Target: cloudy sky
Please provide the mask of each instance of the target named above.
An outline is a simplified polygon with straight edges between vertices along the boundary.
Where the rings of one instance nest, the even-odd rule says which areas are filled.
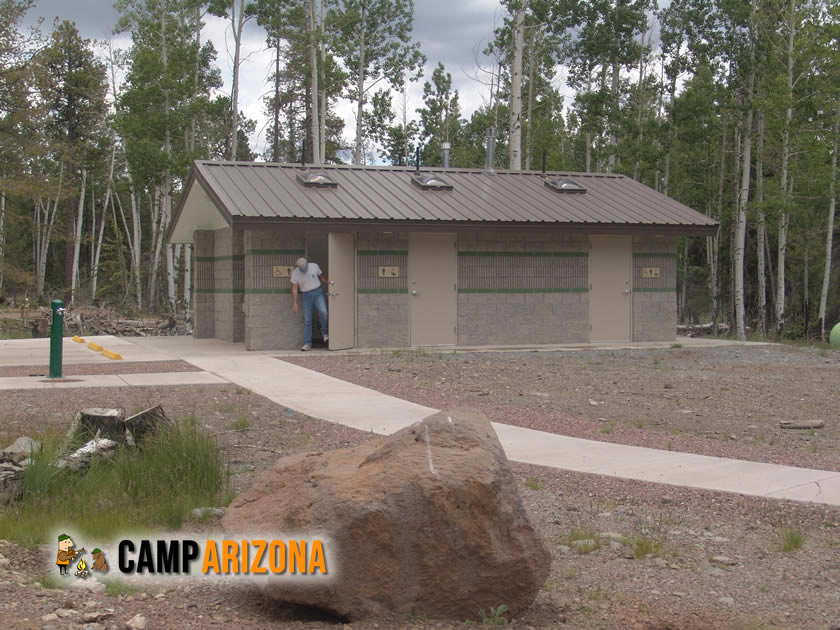
[[[503,19],[498,0],[415,0],[415,20],[414,35],[428,59],[424,79],[409,88],[408,109],[410,113],[421,105],[422,81],[430,79],[433,69],[440,60],[452,75],[454,87],[459,90],[462,113],[466,118],[487,99],[489,89],[476,80],[476,57],[492,35],[494,26]],[[271,54],[266,48],[263,30],[253,22],[248,24],[244,43],[240,98],[241,108],[247,116],[258,121],[257,133],[250,144],[259,153],[263,152],[265,140],[261,98],[269,87],[266,81],[272,65]],[[30,24],[40,17],[45,19],[43,30],[48,31],[55,17],[74,21],[83,37],[100,40],[109,38],[117,17],[112,0],[37,0],[37,4],[27,17]],[[228,22],[211,16],[207,18],[204,36],[212,39],[218,52],[217,63],[222,70],[226,90],[230,90],[232,60],[232,41]],[[355,122],[353,109],[347,102],[339,105],[339,113],[345,120],[345,139],[352,140]],[[115,48],[128,47],[130,40],[124,35],[114,37]],[[565,94],[566,88],[559,79],[557,86]]]

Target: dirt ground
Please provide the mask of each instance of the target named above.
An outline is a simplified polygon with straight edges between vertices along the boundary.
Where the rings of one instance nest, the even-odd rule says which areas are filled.
[[[840,617],[840,509],[752,498],[512,464],[528,512],[553,553],[552,571],[532,608],[509,625],[516,628],[674,628],[826,628]],[[646,353],[586,353],[447,356],[405,354],[341,359],[306,357],[300,363],[394,393],[405,382],[401,396],[440,408],[448,403],[481,408],[497,420],[521,423],[551,419],[555,432],[592,427],[590,438],[617,440],[626,434],[654,446],[671,439],[675,450],[684,444],[737,449],[774,461],[786,451],[838,464],[830,449],[837,447],[836,410],[839,362],[837,356],[787,349],[730,349],[701,351],[677,349]],[[281,455],[350,446],[375,436],[303,416],[233,385],[211,386],[3,392],[2,446],[19,435],[65,428],[77,408],[115,406],[130,412],[159,402],[173,419],[192,415],[218,439],[231,461],[232,485],[238,492]],[[138,613],[147,619],[147,628],[335,628],[341,622],[311,611],[265,602],[253,589],[194,585],[103,593],[43,587],[38,578],[56,567],[45,567],[40,552],[5,541],[0,543],[0,613],[9,628],[122,628]],[[824,417],[827,426],[806,443],[770,426],[802,407],[797,417]],[[352,623],[351,628],[467,628],[468,624],[427,620],[419,610],[413,617]],[[783,551],[782,534],[786,527],[805,541],[798,550]],[[790,400],[799,383],[823,397],[800,395],[802,406]],[[757,423],[766,433],[762,444],[747,426]],[[730,410],[728,421],[712,419],[720,410]],[[679,413],[688,407],[701,416]],[[581,539],[593,541],[576,551]]]
[[[607,351],[444,354],[408,352],[345,358],[309,355],[289,360],[300,365],[436,409],[459,406],[478,408],[494,421],[577,437],[656,448],[840,471],[840,351],[773,344],[769,345]],[[781,421],[816,421],[824,421],[824,428],[807,430],[782,429]]]

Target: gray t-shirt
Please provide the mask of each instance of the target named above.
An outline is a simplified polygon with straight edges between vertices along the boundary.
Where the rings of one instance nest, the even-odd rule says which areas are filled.
[[[317,263],[309,262],[305,271],[301,271],[297,266],[292,272],[290,279],[291,283],[297,284],[300,291],[307,292],[318,288],[322,285],[318,276],[322,274],[322,271]]]

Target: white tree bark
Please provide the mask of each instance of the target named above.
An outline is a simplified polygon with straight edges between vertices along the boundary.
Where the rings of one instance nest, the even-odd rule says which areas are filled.
[[[166,250],[167,280],[167,289],[169,312],[171,314],[177,313],[177,299],[175,275],[175,262],[178,258],[180,253],[180,245],[173,245],[166,243]]]
[[[826,327],[825,318],[829,286],[833,245],[833,235],[835,219],[838,138],[840,134],[840,107],[838,107],[835,116],[832,144],[831,165],[831,175],[829,193],[830,198],[829,209],[826,231],[826,244],[824,269],[819,310],[820,332],[821,341],[825,341],[825,331]]]
[[[35,213],[36,217],[36,292],[39,297],[43,296],[48,253],[51,240],[53,227],[57,216],[63,181],[64,162],[62,160],[60,167],[59,180],[54,201],[48,199],[45,207],[40,196],[36,201]]]
[[[509,121],[509,169],[517,171],[522,169],[521,133],[522,115],[522,95],[521,91],[524,42],[524,31],[525,15],[527,7],[527,0],[523,0],[521,7],[516,10],[513,20],[513,44],[511,74],[511,87]]]
[[[359,49],[359,64],[356,90],[357,90],[356,133],[354,147],[353,164],[358,165],[362,164],[363,151],[364,147],[363,126],[363,120],[365,93],[364,85],[366,76],[365,41],[365,31],[367,4],[362,2],[361,7]]]
[[[765,127],[765,120],[763,114],[759,110],[758,127],[756,173],[756,201],[759,207],[758,211],[757,232],[756,241],[758,245],[756,249],[757,256],[758,304],[758,326],[761,336],[766,336],[766,268],[763,243],[765,238],[766,226],[765,214],[762,205],[764,198],[764,184],[763,167]]]
[[[93,258],[91,270],[92,277],[91,282],[91,299],[95,301],[97,292],[99,264],[104,237],[105,218],[107,215],[107,209],[111,199],[113,187],[113,177],[115,164],[116,150],[116,132],[112,133],[112,153],[109,166],[108,184],[106,190],[98,233],[95,237]],[[95,207],[92,204],[92,215],[95,228],[96,216]]]
[[[528,88],[527,121],[528,125],[526,135],[525,164],[525,170],[531,170],[532,166],[533,154],[534,127],[533,120],[533,113],[535,101],[535,85],[537,58],[540,38],[538,36],[539,32],[535,27],[531,33],[529,45],[529,81]]]
[[[5,249],[5,224],[6,202],[6,197],[5,192],[0,191],[0,289],[3,289],[4,275]]]
[[[82,182],[74,235],[73,263],[72,268],[71,301],[71,305],[75,303],[76,298],[79,287],[79,278],[80,248],[83,224],[86,186],[87,174],[86,169],[82,168]]]
[[[796,26],[795,0],[789,0],[787,52],[787,76],[786,91],[787,103],[784,128],[780,180],[780,186],[784,203],[779,218],[778,238],[776,316],[775,332],[778,337],[782,334],[785,321],[785,262],[790,215],[787,210],[789,169],[789,164],[791,152],[791,125],[793,109],[793,89],[794,53]]]
[[[323,39],[319,42],[320,57],[319,76],[320,95],[319,102],[319,138],[320,142],[319,147],[319,157],[320,163],[326,162],[326,118],[328,103],[327,105],[326,82],[326,46]],[[319,36],[323,38],[324,34],[325,24],[326,0],[321,0],[320,7]]]
[[[239,115],[238,111],[242,36],[245,23],[245,0],[239,0],[239,12],[236,11],[236,0],[232,1],[231,8],[231,23],[234,39],[234,55],[231,100],[231,116],[230,139],[228,154],[228,159],[235,161],[238,149],[238,137]]]
[[[318,68],[319,28],[317,13],[316,0],[309,0],[309,21],[310,39],[309,43],[311,72],[311,83],[310,87],[311,109],[310,119],[312,160],[315,165],[321,164],[320,150],[321,144],[319,131],[320,127],[319,92],[318,85],[319,81]]]
[[[750,57],[752,62],[748,81],[747,106],[747,113],[744,131],[744,144],[742,166],[742,175],[737,214],[735,237],[735,279],[735,301],[736,337],[740,340],[746,340],[745,325],[744,280],[744,251],[747,219],[746,212],[749,201],[749,189],[751,173],[752,130],[753,122],[753,97],[755,85],[755,52],[757,0],[753,0],[750,20],[751,40]]]

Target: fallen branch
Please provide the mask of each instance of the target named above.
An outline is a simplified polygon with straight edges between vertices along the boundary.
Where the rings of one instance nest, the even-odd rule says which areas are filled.
[[[824,427],[824,422],[819,420],[815,421],[802,421],[798,422],[790,421],[781,421],[779,426],[783,429],[815,429]]]

